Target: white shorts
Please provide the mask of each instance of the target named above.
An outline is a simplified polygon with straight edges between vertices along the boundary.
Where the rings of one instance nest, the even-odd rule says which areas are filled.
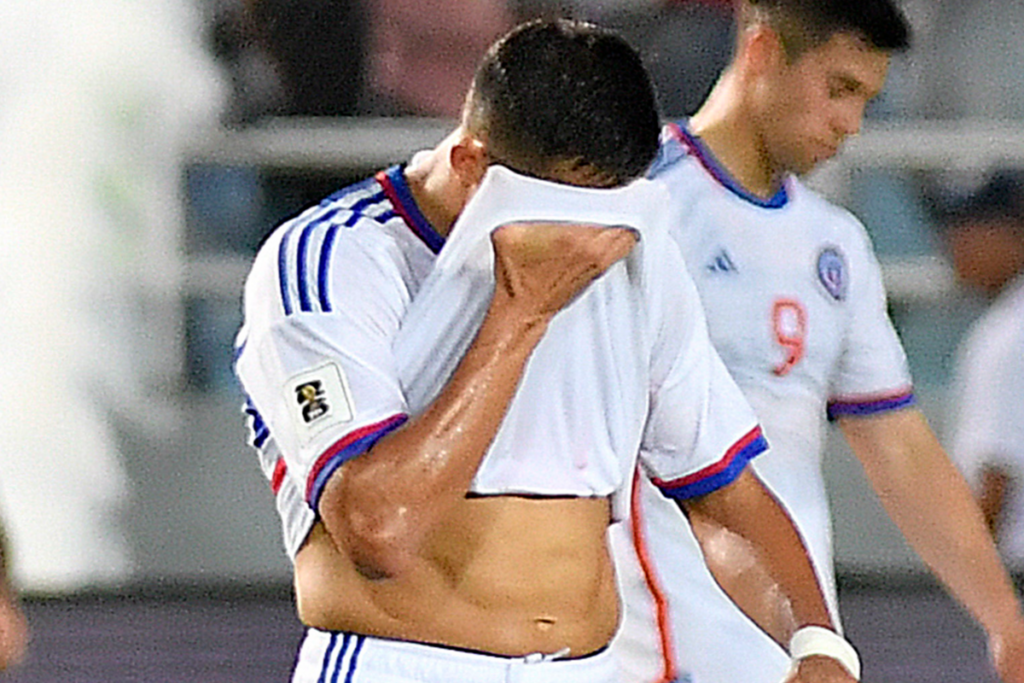
[[[291,683],[451,683],[455,681],[462,683],[618,683],[616,664],[607,649],[586,657],[575,659],[559,659],[555,656],[538,653],[524,657],[506,657],[413,642],[378,638],[350,633],[323,631],[309,628],[299,651]]]

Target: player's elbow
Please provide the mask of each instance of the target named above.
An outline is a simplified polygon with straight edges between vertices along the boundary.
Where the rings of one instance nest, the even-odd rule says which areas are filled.
[[[411,522],[411,511],[406,507],[388,500],[384,496],[365,491],[343,491],[347,487],[337,486],[325,491],[320,504],[320,514],[326,528],[340,550],[346,554],[361,574],[373,580],[393,578],[409,571],[417,554],[419,535]]]

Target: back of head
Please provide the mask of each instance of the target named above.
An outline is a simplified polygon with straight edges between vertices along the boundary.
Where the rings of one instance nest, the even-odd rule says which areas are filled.
[[[547,179],[584,185],[611,186],[625,183],[643,174],[657,153],[660,121],[653,87],[637,53],[618,35],[586,23],[558,20],[523,23],[491,47],[476,73],[464,113],[464,126],[486,141],[492,162],[501,163],[521,173]]]
[[[888,52],[904,50],[910,45],[910,27],[907,19],[895,0],[740,0],[740,22],[743,27],[756,23],[767,23],[780,34],[789,59],[794,60],[806,51],[821,45],[838,33],[849,33],[858,36],[873,48]]]

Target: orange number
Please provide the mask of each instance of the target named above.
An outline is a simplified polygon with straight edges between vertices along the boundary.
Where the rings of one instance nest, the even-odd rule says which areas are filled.
[[[774,374],[781,377],[787,375],[804,356],[806,346],[807,316],[805,308],[798,300],[781,298],[774,302],[772,314],[773,330],[776,342],[782,347],[786,354],[785,360],[773,369]]]

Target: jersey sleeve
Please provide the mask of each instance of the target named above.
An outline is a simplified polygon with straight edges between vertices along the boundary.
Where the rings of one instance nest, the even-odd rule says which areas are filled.
[[[376,441],[405,422],[408,411],[398,383],[391,346],[407,297],[397,265],[384,247],[361,239],[356,231],[343,237],[317,234],[317,229],[290,231],[283,227],[258,256],[245,288],[245,321],[238,340],[236,371],[250,403],[279,450],[282,464],[275,464],[277,480],[286,477],[300,490],[314,513],[327,480],[344,462],[369,450]]]
[[[1024,381],[1024,341],[1019,334],[1010,336],[982,327],[970,336],[961,351],[957,375],[959,392],[952,450],[954,458],[972,484],[976,484],[981,471],[988,466],[1010,472],[1024,471],[1024,404],[1021,400],[1021,386]]]
[[[912,383],[904,350],[887,312],[887,301],[880,268],[866,233],[858,221],[849,217],[856,231],[845,268],[849,279],[848,287],[841,296],[846,299],[837,303],[848,307],[849,313],[843,347],[831,388],[828,410],[829,420],[844,416],[868,416],[907,407],[915,402]]]
[[[711,344],[698,294],[674,242],[664,246],[670,258],[660,260],[670,267],[657,274],[656,280],[671,284],[653,296],[652,334],[656,340],[652,378],[651,408],[641,446],[640,461],[648,476],[663,493],[673,498],[682,499],[705,495],[729,484],[737,478],[749,461],[767,449],[767,443],[752,409]]]

